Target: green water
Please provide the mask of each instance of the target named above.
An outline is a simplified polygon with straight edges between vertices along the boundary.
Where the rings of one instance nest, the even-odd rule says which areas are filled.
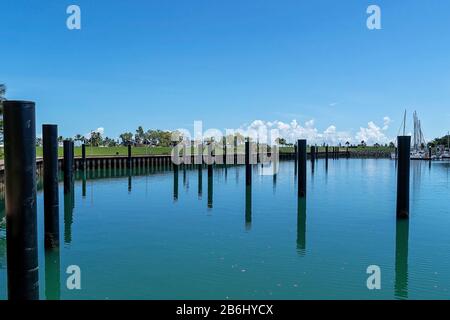
[[[328,170],[324,160],[317,161],[313,168],[308,161],[308,195],[305,202],[297,199],[294,162],[282,162],[277,177],[258,175],[258,167],[254,166],[252,190],[245,190],[245,167],[215,168],[212,184],[208,185],[207,171],[203,169],[200,187],[198,169],[180,170],[177,184],[171,171],[159,172],[149,168],[140,168],[129,178],[125,172],[110,170],[88,172],[85,188],[78,172],[73,194],[64,195],[60,186],[61,249],[45,256],[43,245],[43,193],[38,193],[40,286],[41,298],[82,299],[420,299],[450,299],[450,163],[413,162],[411,170],[411,216],[409,222],[396,223],[395,215],[396,168],[394,160],[329,160]],[[0,225],[0,299],[7,298],[6,282],[5,229]],[[68,290],[66,286],[66,267],[77,264],[81,269],[81,290]],[[381,290],[368,290],[366,269],[370,264],[381,267]],[[2,209],[0,220],[5,216]]]

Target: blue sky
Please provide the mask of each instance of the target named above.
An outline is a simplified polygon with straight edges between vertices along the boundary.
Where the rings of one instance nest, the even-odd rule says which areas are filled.
[[[321,133],[333,126],[340,132],[356,138],[360,132],[371,134],[370,121],[377,127],[383,138],[396,136],[404,109],[418,111],[427,138],[443,135],[450,127],[450,2],[440,0],[410,1],[318,0],[311,1],[255,0],[177,0],[53,1],[1,0],[0,21],[1,57],[0,80],[8,85],[8,99],[36,100],[38,129],[42,123],[58,123],[61,135],[70,136],[103,127],[107,136],[116,137],[123,131],[134,131],[135,127],[170,129],[183,128],[192,129],[194,120],[202,120],[205,128],[237,128],[257,120],[290,124],[294,119],[305,128],[305,122],[317,132]],[[369,4],[378,4],[382,11],[382,30],[369,31],[366,27],[366,10]],[[66,28],[66,8],[71,4],[79,5],[82,13],[82,30],[71,31]],[[392,121],[383,129],[385,117]]]

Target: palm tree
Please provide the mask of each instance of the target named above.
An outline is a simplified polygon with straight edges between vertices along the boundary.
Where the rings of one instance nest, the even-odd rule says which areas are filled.
[[[142,126],[139,126],[137,130],[136,129],[135,140],[136,144],[140,144],[144,142],[145,138],[145,134],[144,130]]]
[[[132,144],[133,138],[133,134],[130,132],[127,132],[120,134],[119,138],[122,140],[122,145],[128,145]]]
[[[80,134],[76,134],[74,138],[75,143],[76,142],[78,141],[82,143],[82,144],[85,143],[85,138],[84,136]]]

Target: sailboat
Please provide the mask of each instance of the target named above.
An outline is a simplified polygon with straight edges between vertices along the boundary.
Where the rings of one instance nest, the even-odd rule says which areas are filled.
[[[425,139],[423,133],[421,126],[421,122],[418,117],[416,110],[413,114],[414,128],[412,149],[410,155],[410,160],[429,160],[429,153],[426,148],[427,144]],[[399,133],[403,126],[403,136],[406,135],[406,109],[403,118],[403,122],[400,128]],[[397,159],[397,154],[392,152],[391,157],[393,159]]]
[[[427,151],[426,146],[427,144],[424,137],[421,126],[421,122],[418,117],[416,110],[413,115],[414,123],[414,124],[413,147],[411,153],[411,160],[429,160],[429,154]]]
[[[448,132],[447,135],[447,148],[442,155],[442,159],[450,159],[450,132]]]

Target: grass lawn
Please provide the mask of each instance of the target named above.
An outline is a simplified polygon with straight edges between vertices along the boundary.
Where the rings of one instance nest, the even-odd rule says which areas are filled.
[[[128,152],[127,146],[107,147],[94,147],[86,146],[86,151],[87,157],[104,156],[127,156]],[[171,155],[171,147],[132,147],[132,155],[138,156],[141,155]],[[390,152],[394,149],[387,147],[356,147],[349,150],[354,153],[363,152]],[[294,153],[294,148],[292,147],[280,147],[280,153]],[[43,156],[42,147],[36,147],[36,154],[38,158]],[[81,157],[81,147],[75,147],[75,157]],[[238,154],[244,153],[244,145],[238,145]],[[63,157],[63,149],[61,146],[58,151],[60,157]],[[325,152],[325,147],[319,147],[319,152]],[[0,159],[3,159],[3,150],[0,150]],[[341,147],[339,151],[345,151],[347,147]],[[222,154],[220,150],[217,150],[216,155]],[[332,153],[332,148],[330,147],[328,152]],[[310,148],[306,149],[309,153]],[[195,154],[195,149],[192,154]]]
[[[126,146],[108,147],[94,147],[86,146],[86,157],[105,156],[128,156],[128,149]],[[171,152],[171,147],[132,147],[132,155],[169,155]],[[36,147],[36,157],[43,157],[43,152],[42,147]],[[82,147],[75,147],[75,157],[81,157]],[[61,146],[58,151],[59,156],[62,157],[63,155],[63,149]]]

